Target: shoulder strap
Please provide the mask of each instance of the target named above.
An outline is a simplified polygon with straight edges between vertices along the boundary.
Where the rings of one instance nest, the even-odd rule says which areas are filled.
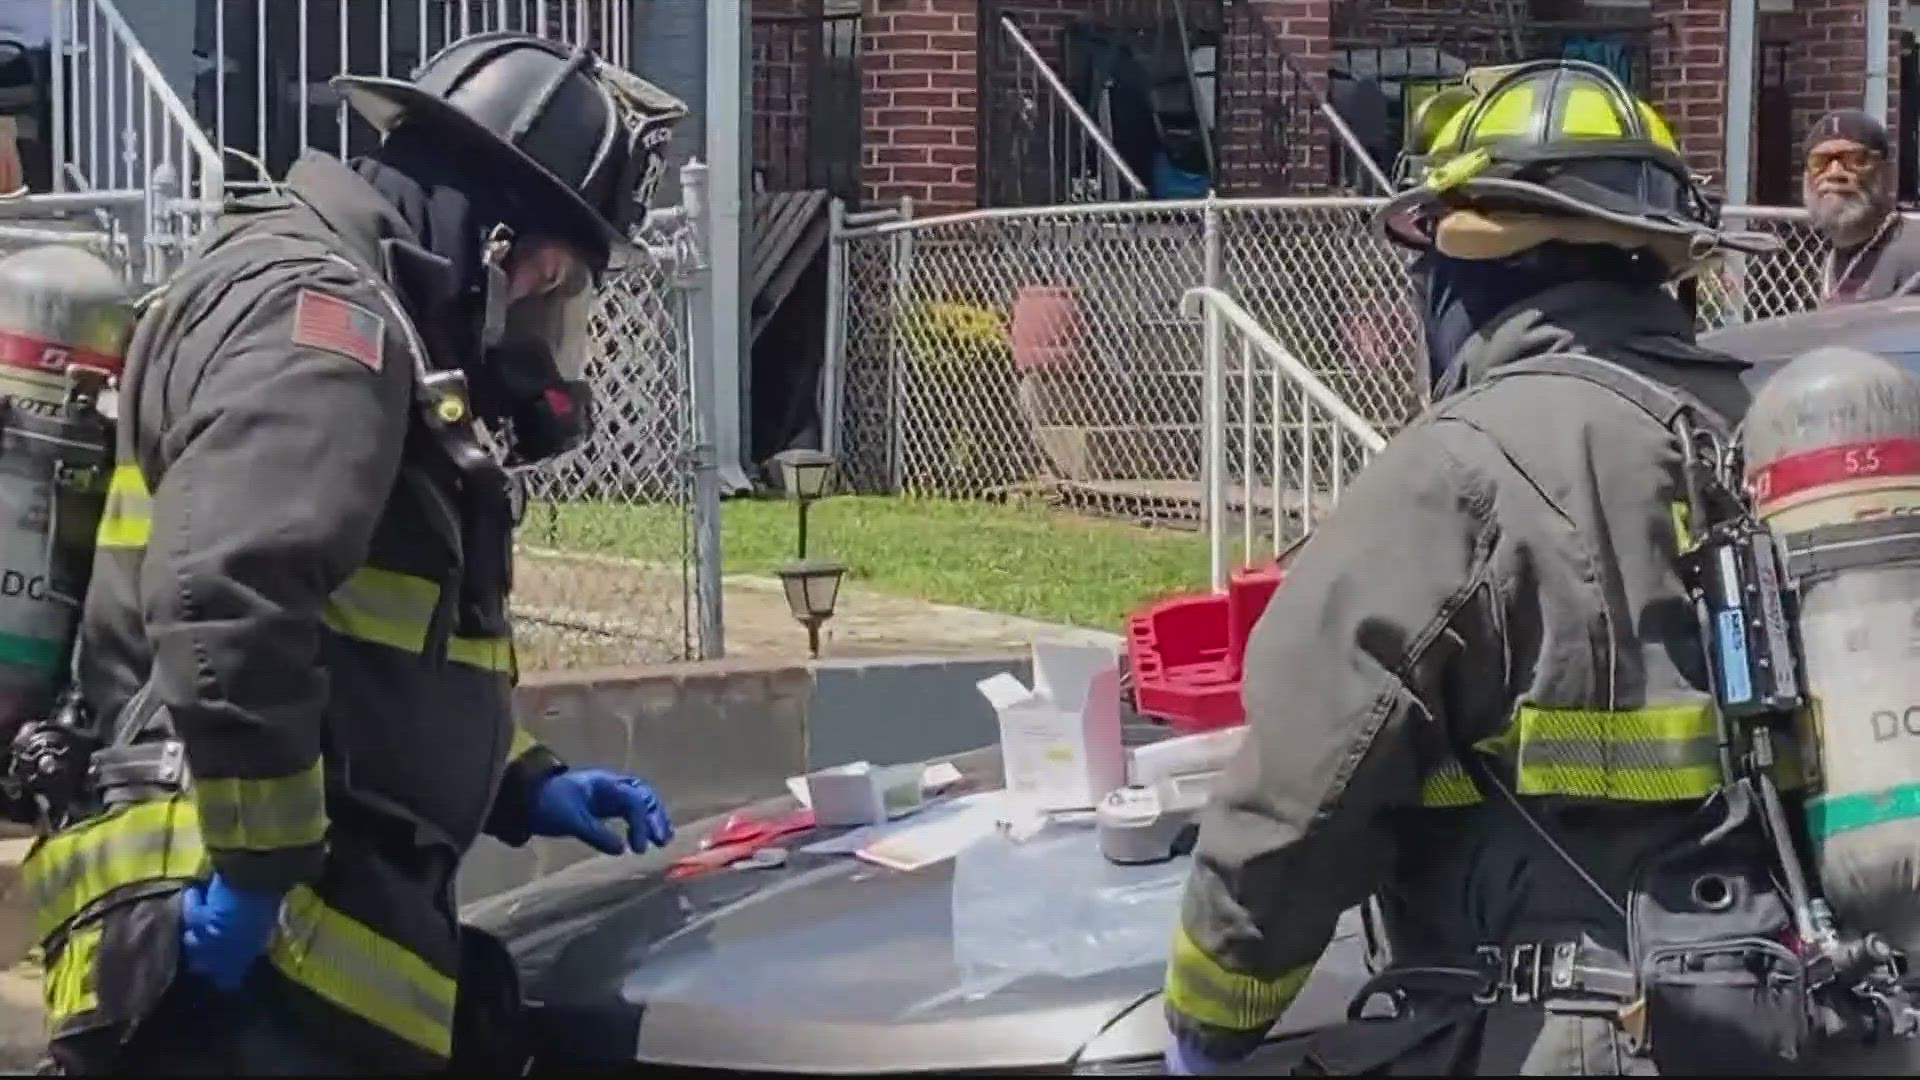
[[[1729,427],[1724,418],[1693,396],[1677,389],[1657,383],[1621,364],[1583,353],[1562,352],[1517,361],[1498,367],[1487,375],[1488,380],[1530,375],[1557,375],[1574,378],[1605,388],[1644,411],[1663,427],[1670,428],[1682,414],[1689,414],[1724,437]]]

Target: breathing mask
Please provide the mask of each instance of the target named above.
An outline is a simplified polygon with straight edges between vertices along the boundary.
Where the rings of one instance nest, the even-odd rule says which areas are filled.
[[[577,448],[591,434],[594,418],[592,389],[586,373],[589,321],[595,297],[593,275],[582,258],[562,241],[541,237],[518,239],[503,225],[492,232],[485,247],[486,285],[480,361],[470,376],[475,408],[500,438],[507,451],[503,465],[512,471],[534,467]]]

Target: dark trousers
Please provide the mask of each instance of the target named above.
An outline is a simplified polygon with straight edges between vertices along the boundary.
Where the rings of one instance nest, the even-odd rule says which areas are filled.
[[[328,1046],[325,1033],[306,1030],[286,1011],[279,998],[254,979],[237,994],[222,994],[202,979],[182,975],[120,1053],[109,1074],[180,1076],[342,1076],[367,1071]]]

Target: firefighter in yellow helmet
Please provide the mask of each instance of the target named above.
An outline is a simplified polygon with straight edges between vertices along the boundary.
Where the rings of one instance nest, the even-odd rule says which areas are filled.
[[[1769,238],[1724,230],[1659,116],[1602,67],[1557,59],[1473,72],[1417,116],[1400,191],[1377,218],[1386,237],[1417,252],[1428,344],[1442,393],[1365,468],[1295,560],[1248,646],[1245,746],[1204,815],[1164,987],[1172,1074],[1217,1072],[1427,1075],[1754,1073],[1825,1069],[1829,1051],[1812,1040],[1769,847],[1755,827],[1712,833],[1727,818],[1703,648],[1678,566],[1689,539],[1677,423],[1726,434],[1747,408],[1741,362],[1695,344],[1693,311],[1673,291],[1730,251],[1765,253]],[[1287,1042],[1266,1040],[1326,948],[1341,914],[1372,897],[1379,901],[1388,957],[1342,1024]],[[1776,772],[1789,792],[1800,782],[1791,745]]]

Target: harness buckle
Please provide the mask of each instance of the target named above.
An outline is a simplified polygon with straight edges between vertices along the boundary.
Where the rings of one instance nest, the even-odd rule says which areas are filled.
[[[1504,961],[1502,949],[1496,945],[1483,944],[1476,947],[1475,954],[1477,960],[1488,973],[1484,987],[1472,995],[1473,1003],[1480,1005],[1492,1005],[1498,1002],[1503,990],[1504,978]]]
[[[1542,968],[1540,946],[1533,941],[1514,945],[1511,951],[1508,969],[1508,986],[1511,1001],[1518,1005],[1530,1004],[1540,996]]]
[[[1550,969],[1550,986],[1557,992],[1571,991],[1574,987],[1575,963],[1577,955],[1577,944],[1572,941],[1562,941],[1554,945]]]

